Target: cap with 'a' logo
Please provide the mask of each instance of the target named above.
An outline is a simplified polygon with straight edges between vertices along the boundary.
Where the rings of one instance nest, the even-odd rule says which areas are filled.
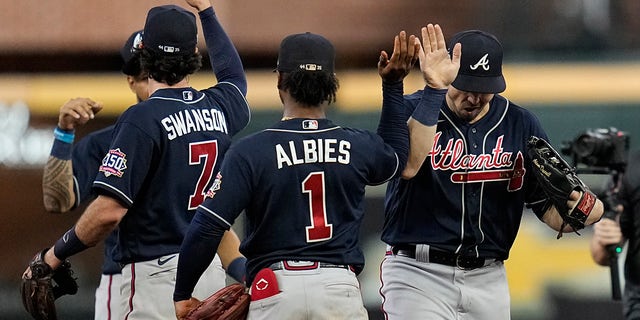
[[[454,35],[450,41],[449,50],[451,50],[456,43],[461,43],[462,47],[462,53],[459,71],[457,76],[452,85],[456,89],[469,92],[486,93],[498,93],[503,92],[506,88],[505,80],[502,74],[503,47],[495,36],[486,32],[478,30],[467,30]]]

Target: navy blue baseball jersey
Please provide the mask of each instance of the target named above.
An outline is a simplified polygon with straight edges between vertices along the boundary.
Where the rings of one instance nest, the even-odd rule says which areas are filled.
[[[242,139],[229,150],[222,168],[204,203],[197,210],[212,215],[228,228],[244,208],[246,215],[246,226],[248,233],[240,248],[248,260],[247,271],[250,279],[262,268],[277,260],[308,260],[353,265],[358,273],[364,264],[363,254],[358,246],[359,229],[363,214],[363,201],[366,185],[381,184],[395,175],[399,169],[398,158],[393,148],[385,143],[378,135],[367,131],[340,127],[325,119],[294,119],[281,122],[271,128]]]
[[[114,126],[110,126],[103,129],[90,133],[73,146],[72,158],[74,181],[74,191],[76,198],[75,208],[81,204],[94,199],[96,195],[92,188],[93,183],[103,158],[108,149],[110,144]],[[102,274],[116,274],[120,273],[121,269],[120,265],[112,260],[112,252],[117,240],[117,229],[105,239],[104,246],[104,259],[102,267]]]
[[[530,112],[518,106],[497,94],[490,103],[488,114],[475,123],[471,124],[456,117],[444,103],[441,110],[433,147],[417,175],[411,180],[395,179],[389,182],[385,204],[385,223],[382,236],[383,241],[390,245],[409,244],[428,244],[435,247],[464,255],[490,258],[507,259],[511,247],[515,239],[521,220],[525,203],[530,204],[540,219],[543,213],[542,209],[545,197],[533,176],[529,174],[531,165],[526,152],[527,139],[532,136],[548,139],[537,118]],[[412,113],[422,95],[421,91],[405,97],[407,117]]]
[[[232,136],[245,127],[249,120],[249,109],[243,94],[234,84],[224,82],[201,92],[192,88],[170,88],[158,90],[145,101],[131,107],[123,113],[116,124],[111,145],[108,152],[104,158],[94,185],[102,193],[106,193],[120,200],[129,209],[119,225],[119,245],[116,249],[114,259],[121,263],[144,261],[179,251],[182,240],[196,208],[201,202],[217,171],[223,155],[231,144]]]
[[[239,55],[210,7],[199,13],[211,63],[218,82],[214,87],[199,91],[193,88],[170,88],[158,89],[145,101],[131,107],[122,114],[116,123],[111,144],[102,161],[94,186],[98,191],[120,200],[129,209],[119,225],[118,244],[114,253],[114,260],[123,264],[148,260],[178,252],[184,236],[197,206],[201,204],[225,153],[231,144],[232,136],[242,130],[249,122],[250,112],[246,99],[246,79]]]

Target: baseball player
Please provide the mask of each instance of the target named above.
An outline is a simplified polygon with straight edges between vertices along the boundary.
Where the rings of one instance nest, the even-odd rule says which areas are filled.
[[[123,267],[120,304],[122,317],[132,319],[176,319],[171,297],[175,280],[174,276],[180,244],[196,208],[200,204],[224,154],[230,145],[232,136],[245,127],[249,120],[249,110],[246,100],[246,80],[238,53],[220,25],[208,0],[187,0],[191,6],[198,9],[218,84],[208,89],[199,91],[189,87],[187,76],[201,68],[201,56],[196,49],[197,29],[194,14],[174,5],[154,7],[148,13],[139,54],[141,67],[149,76],[148,85],[149,99],[131,107],[121,115],[113,129],[112,138],[99,167],[93,187],[97,197],[87,208],[74,227],[64,234],[45,255],[45,262],[55,269],[66,258],[96,244],[118,226],[118,237],[112,258]],[[226,232],[219,251],[222,261],[240,281],[244,276],[244,258],[238,252],[239,239],[233,232]],[[225,285],[224,271],[218,265],[201,278],[199,296],[203,298]],[[69,144],[73,139],[73,132],[62,132],[55,138]],[[28,268],[24,277],[31,277]]]
[[[419,54],[421,70],[428,87],[405,97],[406,118],[420,121],[425,127],[436,126],[432,144],[410,144],[415,157],[424,156],[422,165],[414,168],[408,165],[402,177],[389,181],[385,206],[385,221],[382,238],[389,246],[381,267],[381,283],[382,306],[386,319],[510,319],[509,291],[503,261],[507,259],[519,227],[525,203],[544,222],[557,231],[563,227],[562,219],[537,185],[535,177],[530,174],[531,162],[526,152],[527,140],[532,136],[548,138],[537,118],[530,112],[499,95],[506,87],[502,72],[502,46],[494,35],[478,30],[468,30],[453,35],[448,53],[441,27],[430,24],[422,29],[422,49]],[[597,199],[585,224],[596,222],[603,213],[602,203]],[[421,104],[429,105],[426,110],[438,110],[438,118],[415,107]],[[574,190],[568,203],[572,207],[582,195]]]
[[[56,213],[66,212],[95,198],[91,186],[97,174],[101,161],[109,146],[113,129],[113,125],[92,133],[72,146],[73,139],[63,141],[64,137],[71,137],[76,127],[89,121],[102,109],[102,105],[88,98],[76,98],[68,101],[60,109],[58,124],[55,133],[54,147],[43,172],[43,192],[45,209],[49,212]],[[96,290],[95,313],[94,319],[119,319],[119,304],[121,276],[121,266],[113,261],[111,253],[117,241],[117,232],[113,231],[104,242],[104,258],[100,283]],[[139,102],[144,100],[148,97],[146,73],[141,71],[139,65],[139,58],[135,48],[140,45],[142,30],[132,33],[120,51],[123,60],[122,71],[126,76],[127,83]]]
[[[366,185],[380,184],[399,174],[407,156],[407,148],[398,148],[407,138],[406,124],[402,116],[402,80],[417,59],[417,46],[412,35],[408,40],[404,31],[396,37],[392,57],[382,52],[378,70],[383,80],[383,95],[390,96],[383,108],[378,131],[380,136],[367,131],[338,126],[325,117],[327,106],[335,100],[338,84],[334,71],[334,46],[321,35],[306,32],[287,36],[281,43],[277,66],[277,86],[284,110],[282,121],[267,129],[238,141],[229,151],[206,199],[197,211],[181,250],[174,299],[179,320],[199,302],[190,294],[200,274],[212,256],[224,231],[230,228],[240,213],[245,210],[248,229],[240,250],[248,258],[247,269],[251,298],[248,319],[368,319],[356,276],[362,270],[365,260],[358,243],[359,229],[363,216],[363,202]]]

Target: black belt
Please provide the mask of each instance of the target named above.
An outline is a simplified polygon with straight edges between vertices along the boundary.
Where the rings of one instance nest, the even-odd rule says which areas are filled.
[[[270,265],[269,268],[273,270],[273,271],[282,270],[297,271],[312,270],[320,268],[339,268],[353,270],[350,265],[344,265],[334,264],[323,262],[306,262],[300,263],[300,261],[280,261]]]
[[[428,256],[429,260],[428,262],[457,267],[461,269],[470,270],[486,266],[498,260],[494,258],[488,258],[464,256],[434,248],[435,247],[429,247],[429,251]],[[408,257],[414,259],[416,258],[416,245],[398,245],[392,247],[392,254]]]

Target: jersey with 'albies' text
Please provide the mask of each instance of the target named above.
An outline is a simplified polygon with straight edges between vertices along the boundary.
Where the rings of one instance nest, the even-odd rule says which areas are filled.
[[[305,260],[352,265],[358,273],[364,265],[364,256],[358,245],[359,229],[363,215],[363,199],[365,195],[365,186],[383,183],[395,175],[399,169],[399,160],[393,148],[383,142],[381,137],[369,131],[340,127],[325,119],[294,119],[281,122],[270,128],[242,139],[231,147],[219,174],[206,199],[197,211],[210,214],[229,228],[243,209],[246,214],[246,229],[251,231],[245,237],[239,250],[248,258],[247,271],[250,279],[261,269],[276,261],[283,260]]]

